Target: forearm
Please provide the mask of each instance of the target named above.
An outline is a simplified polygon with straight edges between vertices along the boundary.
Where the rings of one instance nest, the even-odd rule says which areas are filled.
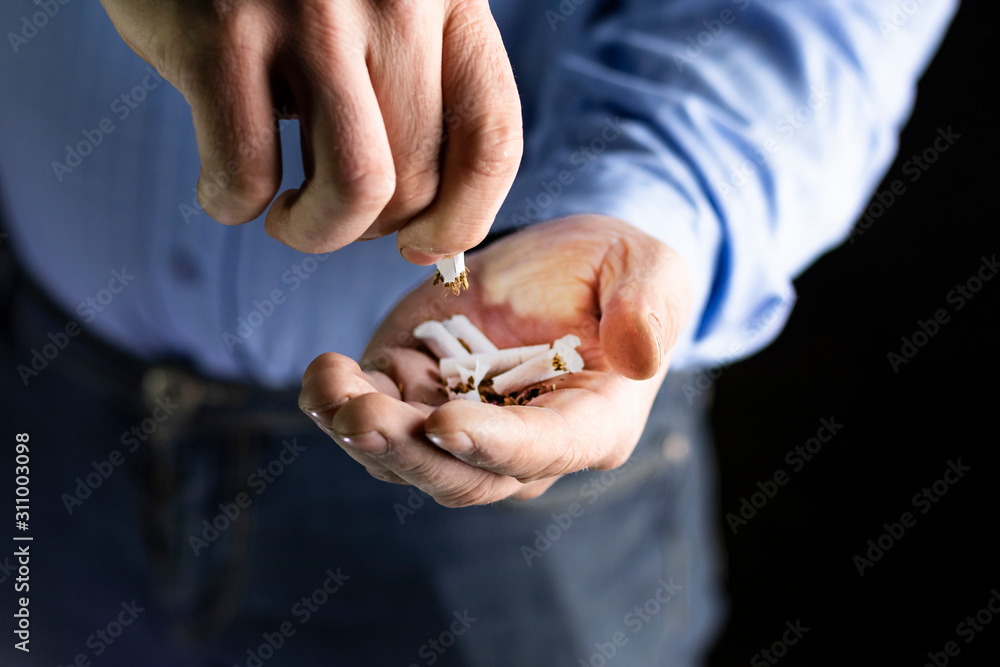
[[[844,239],[855,217],[893,159],[898,131],[911,109],[915,82],[940,39],[956,3],[924,3],[913,13],[892,17],[893,2],[854,4],[767,2],[656,3],[636,0],[585,29],[587,17],[577,17],[580,32],[538,97],[538,121],[528,136],[525,162],[496,226],[524,225],[577,212],[599,212],[625,220],[677,249],[690,266],[694,285],[694,316],[675,353],[675,366],[713,363],[749,353],[770,341],[780,330],[794,296],[790,281],[820,254]]]

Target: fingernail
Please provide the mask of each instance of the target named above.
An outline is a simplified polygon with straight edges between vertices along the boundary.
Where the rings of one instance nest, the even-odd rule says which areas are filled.
[[[664,355],[664,348],[662,338],[662,325],[656,315],[652,312],[647,314],[647,321],[655,338],[658,348],[657,368],[659,368]]]
[[[365,452],[371,454],[385,454],[389,448],[389,444],[385,437],[378,431],[371,431],[364,433],[346,436],[342,435],[337,436],[340,441],[345,445]]]
[[[465,433],[461,431],[445,434],[426,434],[427,438],[436,446],[456,454],[466,454],[472,452],[474,448],[474,444],[471,438]]]
[[[323,403],[320,407],[314,407],[307,405],[300,404],[300,409],[318,424],[327,427],[331,426],[338,411],[353,398],[349,395],[345,395],[337,400]]]
[[[316,423],[320,427],[326,430],[332,425],[332,416],[328,416],[324,413],[327,411],[322,411],[312,408],[300,406],[300,409]]]
[[[407,261],[415,265],[426,266],[435,263],[445,256],[438,254],[428,254],[414,249],[410,247],[405,247],[400,249],[401,256]]]

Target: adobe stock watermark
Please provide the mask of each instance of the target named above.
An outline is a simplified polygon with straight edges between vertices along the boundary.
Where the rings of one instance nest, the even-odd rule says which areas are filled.
[[[630,458],[625,464],[616,469],[604,471],[599,475],[583,483],[578,490],[580,497],[587,500],[586,504],[575,501],[570,503],[563,512],[552,513],[550,523],[534,531],[533,543],[520,545],[520,551],[528,567],[532,567],[533,561],[548,552],[586,511],[588,505],[594,505],[603,494],[614,487],[620,479],[633,465]]]
[[[802,624],[801,619],[797,619],[793,624],[790,620],[785,622],[785,629],[780,639],[773,642],[769,648],[760,651],[752,656],[750,661],[751,667],[765,667],[776,664],[783,657],[787,655],[789,647],[796,645],[810,629]]]
[[[7,583],[5,582],[18,572],[15,564],[11,563],[10,556],[5,556],[2,562],[0,562],[0,584]]]
[[[250,311],[245,315],[237,317],[235,332],[226,331],[222,335],[223,342],[229,352],[233,353],[236,346],[243,344],[272,316],[278,307],[287,301],[287,293],[280,288],[275,288],[261,300],[254,300]],[[281,275],[282,284],[289,285],[288,294],[297,291],[333,253],[326,253],[318,255],[311,255],[294,264]]]
[[[298,622],[298,626],[304,625],[327,604],[330,598],[341,590],[351,576],[343,573],[339,567],[334,571],[328,568],[324,573],[326,577],[321,585],[292,605],[289,613]],[[233,665],[233,667],[261,667],[275,656],[280,649],[295,635],[298,629],[293,621],[285,620],[272,632],[263,632],[261,643],[246,650],[246,659],[240,664]]]
[[[571,186],[576,180],[574,172],[568,169],[562,169],[551,182],[543,180],[539,185],[545,190],[532,197],[525,197],[523,210],[511,214],[510,220],[515,226],[523,227],[540,218],[545,210],[561,197],[567,187]],[[610,145],[614,143],[624,132],[621,117],[606,117],[601,132],[588,143],[579,145],[569,158],[569,163],[576,168],[575,173],[583,173],[606,152]]]
[[[82,330],[77,320],[68,320],[61,331],[49,332],[47,336],[49,342],[43,344],[40,349],[32,347],[30,364],[19,364],[16,369],[25,387],[29,386],[31,380],[36,377],[47,368]],[[106,288],[102,288],[93,296],[86,299],[78,304],[77,312],[86,323],[90,323],[114,301],[136,277],[128,273],[124,266],[119,270],[115,269],[110,272],[111,276]]]
[[[638,634],[653,621],[684,587],[680,584],[674,583],[672,576],[665,579],[660,579],[650,598],[641,604],[637,605],[622,618],[622,625],[631,632],[631,636]],[[595,651],[586,658],[579,658],[579,667],[605,667],[615,658],[620,650],[628,645],[631,637],[623,628],[612,633],[607,641],[599,641],[594,643]]]
[[[900,541],[908,529],[912,529],[916,525],[917,517],[909,511],[902,513],[897,523],[883,523],[884,532],[866,542],[867,549],[860,554],[855,555],[852,560],[859,575],[863,577],[866,569],[870,568]],[[960,480],[971,470],[970,466],[963,465],[960,458],[948,461],[942,477],[911,497],[911,504],[921,515],[925,514],[948,493],[949,489]]]
[[[85,641],[85,646],[92,650],[88,652],[79,652],[73,659],[66,663],[66,667],[90,667],[92,659],[102,656],[114,644],[145,610],[143,607],[139,607],[135,599],[128,602],[120,602],[121,610],[117,612],[115,618],[101,628],[96,629]],[[57,667],[64,667],[60,663]]]
[[[17,32],[9,31],[7,37],[15,54],[18,54],[21,48],[26,45],[43,29],[57,16],[62,7],[67,5],[73,0],[33,0],[34,4],[39,7],[39,11],[23,15]]]
[[[576,12],[577,8],[586,3],[588,0],[560,0],[555,11],[548,9],[544,12],[544,17],[553,32],[556,31],[560,24],[564,23]]]
[[[441,632],[436,638],[431,638],[418,649],[417,656],[423,659],[423,665],[431,666],[435,664],[471,627],[478,619],[470,615],[467,609],[460,613],[456,611],[452,613],[453,619],[446,629]],[[420,667],[419,663],[410,663],[407,667]]]
[[[995,615],[1000,615],[1000,591],[993,587],[990,592],[990,596],[985,605],[974,614],[968,616],[957,624],[954,633],[963,639],[966,645],[972,642],[992,621]],[[946,667],[950,662],[951,658],[957,657],[961,652],[961,646],[955,641],[951,640],[945,643],[941,652],[927,652],[928,661],[922,667]]]
[[[76,485],[71,493],[65,492],[60,496],[68,515],[72,515],[76,509],[80,507],[110,478],[113,473],[125,463],[125,454],[134,453],[142,443],[147,441],[182,405],[173,403],[167,398],[157,398],[154,407],[149,416],[122,433],[120,439],[123,449],[113,449],[103,460],[91,462],[92,471],[85,475],[75,479]]]
[[[84,138],[74,145],[66,144],[64,162],[52,161],[51,166],[58,183],[63,182],[65,176],[71,173],[102,144],[106,137],[112,134],[118,127],[111,117],[104,117],[91,129],[85,128],[80,131]],[[146,100],[149,93],[157,89],[165,81],[151,66],[147,66],[145,76],[129,90],[119,95],[110,105],[110,111],[120,122],[124,122],[141,103]]]
[[[202,528],[200,537],[191,533],[188,538],[189,545],[196,557],[213,543],[238,520],[241,514],[253,504],[254,499],[264,493],[299,457],[307,448],[298,444],[294,437],[291,441],[285,440],[281,452],[265,466],[259,467],[247,477],[246,485],[255,492],[253,496],[245,492],[239,492],[231,503],[219,503],[219,513],[209,521],[208,519],[202,520]]]
[[[941,327],[951,321],[952,316],[946,307],[939,308],[926,320],[918,319],[913,333],[908,336],[901,336],[899,351],[890,350],[886,356],[888,362],[894,373],[898,373],[901,367],[909,363],[939,332]],[[955,312],[961,311],[1000,270],[995,253],[990,258],[981,255],[980,264],[975,272],[965,280],[956,284],[945,296],[946,304],[953,304]]]
[[[687,44],[682,53],[675,53],[672,57],[678,72],[683,72],[685,66],[690,65],[698,58],[718,39],[728,26],[736,21],[737,15],[732,9],[724,8],[717,17],[701,21],[704,28],[694,36],[688,35],[685,40]],[[746,11],[752,0],[731,0],[737,7],[740,12]]]
[[[727,368],[740,358],[741,354],[763,333],[771,330],[773,324],[780,316],[785,314],[793,305],[795,299],[776,299],[742,326],[740,332],[740,340],[733,341],[730,345],[728,354],[717,364],[701,370],[688,382],[683,385],[682,390],[689,404],[693,405],[695,400],[700,397],[711,388],[715,381],[719,379]]]
[[[941,127],[937,128],[937,135],[933,142],[918,154],[914,154],[901,166],[902,174],[909,176],[909,183],[916,183],[961,136],[949,125],[946,129]],[[907,186],[903,179],[896,178],[885,188],[875,193],[848,237],[848,242],[853,245],[858,237],[862,235],[893,206],[895,202],[907,192]]]
[[[752,150],[748,150],[744,159],[730,170],[728,180],[718,184],[718,190],[726,200],[752,180],[759,168],[767,165],[769,161],[781,151],[783,143],[773,136],[768,136],[758,143]],[[833,93],[821,85],[814,84],[810,88],[809,96],[803,103],[788,111],[774,123],[774,130],[786,141],[792,137],[803,127],[812,120],[817,112],[827,105]]]
[[[919,11],[926,0],[903,0],[902,2],[894,3],[889,13],[885,18],[879,19],[878,24],[879,30],[884,39],[890,35],[897,32],[906,25],[913,16]]]
[[[779,488],[786,485],[791,479],[790,474],[780,467],[771,477],[763,482],[757,481],[756,486],[759,490],[751,494],[749,499],[745,496],[740,498],[738,513],[730,512],[725,515],[726,521],[733,534],[737,534],[739,528],[744,526],[777,495]],[[798,472],[822,450],[824,444],[829,443],[844,426],[836,421],[836,417],[832,416],[828,419],[822,418],[814,437],[809,438],[801,445],[797,445],[786,453],[784,460],[791,467],[793,472]]]

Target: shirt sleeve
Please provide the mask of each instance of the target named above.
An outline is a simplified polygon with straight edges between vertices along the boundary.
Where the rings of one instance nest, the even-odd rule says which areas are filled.
[[[958,3],[951,0],[868,0],[853,2],[787,0],[622,0],[601,5],[588,14],[573,0],[562,2],[575,11],[549,12],[546,29],[571,31],[532,95],[531,126],[526,128],[525,158],[495,228],[516,227],[577,213],[600,213],[624,220],[678,250],[692,271],[695,310],[675,348],[673,368],[711,365],[748,355],[769,343],[782,329],[794,299],[793,279],[821,254],[841,242],[895,157],[898,133],[912,108],[916,81],[940,42]]]

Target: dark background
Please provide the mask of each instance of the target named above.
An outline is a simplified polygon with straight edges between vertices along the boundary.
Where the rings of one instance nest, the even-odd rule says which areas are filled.
[[[960,311],[945,296],[976,273],[983,257],[1000,253],[996,224],[997,166],[997,25],[994,11],[981,4],[964,3],[941,49],[920,83],[915,111],[902,136],[899,156],[879,190],[901,178],[907,189],[862,235],[822,258],[796,281],[799,300],[780,339],[756,356],[724,369],[717,381],[713,417],[720,474],[718,530],[725,539],[730,619],[712,655],[711,666],[750,665],[756,654],[781,639],[787,620],[810,628],[777,665],[923,665],[950,640],[961,650],[948,665],[1000,665],[1000,613],[970,642],[956,634],[956,625],[985,607],[993,588],[1000,590],[997,442],[997,311],[1000,277],[987,283]],[[791,478],[735,535],[723,518],[781,469]],[[886,358],[942,307],[952,318],[896,373]],[[917,522],[860,577],[853,560],[908,510]],[[833,417],[845,427],[796,473],[784,459],[789,450],[815,436],[821,419]],[[933,144],[939,128],[950,127],[962,136],[915,182],[902,170],[906,161]],[[958,459],[972,469],[923,515],[910,501]]]

